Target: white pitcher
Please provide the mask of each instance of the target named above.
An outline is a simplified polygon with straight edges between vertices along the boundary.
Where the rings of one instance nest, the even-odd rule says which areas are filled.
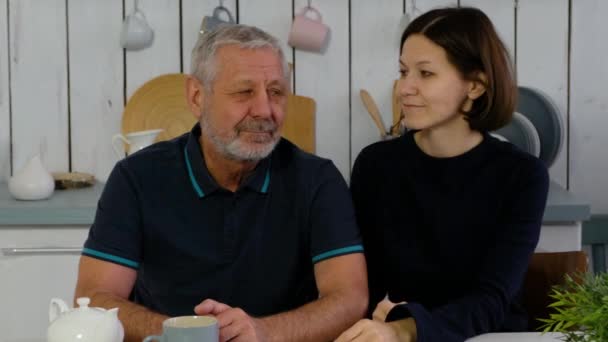
[[[152,130],[138,131],[129,133],[125,135],[119,134],[115,134],[112,138],[112,145],[115,152],[119,158],[123,158],[124,154],[123,150],[120,145],[121,142],[129,146],[126,150],[127,156],[142,149],[152,144],[155,140],[159,133],[163,131],[163,129],[154,129]]]

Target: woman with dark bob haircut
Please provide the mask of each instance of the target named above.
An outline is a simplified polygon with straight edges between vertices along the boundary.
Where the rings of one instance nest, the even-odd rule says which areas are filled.
[[[399,138],[370,145],[361,152],[354,165],[351,180],[351,190],[366,252],[369,276],[371,320],[362,320],[342,334],[337,341],[462,341],[478,334],[500,331],[519,331],[527,329],[527,317],[520,304],[519,294],[531,255],[537,244],[547,196],[549,179],[545,165],[537,158],[491,136],[489,132],[509,123],[515,106],[517,89],[508,53],[487,16],[476,8],[444,8],[430,11],[415,19],[402,34],[399,62],[400,77],[397,88],[407,133]]]

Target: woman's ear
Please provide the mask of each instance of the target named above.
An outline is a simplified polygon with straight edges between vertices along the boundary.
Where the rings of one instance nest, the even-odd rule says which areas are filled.
[[[469,90],[467,94],[467,97],[472,100],[474,100],[478,98],[483,95],[486,91],[487,80],[487,76],[482,72],[478,72],[476,76],[474,81],[472,81]]]

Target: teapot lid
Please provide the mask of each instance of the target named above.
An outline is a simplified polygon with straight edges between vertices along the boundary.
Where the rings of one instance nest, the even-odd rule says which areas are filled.
[[[53,321],[50,324],[47,335],[48,341],[98,341],[99,336],[104,334],[114,335],[114,331],[122,328],[116,314],[117,309],[107,310],[101,308],[89,307],[90,302],[90,298],[86,297],[81,297],[76,300],[79,307],[62,313]],[[107,318],[114,319],[108,322]]]

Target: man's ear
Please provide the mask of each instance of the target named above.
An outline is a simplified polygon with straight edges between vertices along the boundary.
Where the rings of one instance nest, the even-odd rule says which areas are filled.
[[[185,88],[186,86],[186,99],[189,107],[194,116],[199,120],[201,115],[203,106],[205,99],[205,94],[202,83],[196,78],[188,74],[186,81]]]
[[[467,94],[467,97],[472,100],[475,100],[481,96],[486,92],[487,78],[487,76],[482,72],[478,72],[476,76],[476,80],[472,81],[471,82],[470,87]]]

